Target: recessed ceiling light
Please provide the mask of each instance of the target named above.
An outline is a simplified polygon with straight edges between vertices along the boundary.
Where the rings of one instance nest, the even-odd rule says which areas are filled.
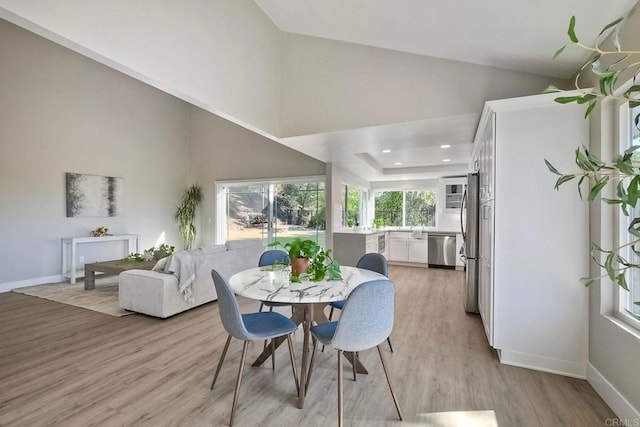
[[[448,144],[444,144],[439,147],[441,148],[450,148],[450,145]]]
[[[444,159],[441,161],[446,162],[450,162],[450,159],[446,158],[448,159]]]
[[[405,181],[409,179],[405,177],[401,179],[404,180],[405,180]]]
[[[403,164],[401,163],[403,162],[396,162],[394,164],[398,166]]]
[[[392,151],[389,149],[386,149],[382,150],[382,153],[389,153]]]

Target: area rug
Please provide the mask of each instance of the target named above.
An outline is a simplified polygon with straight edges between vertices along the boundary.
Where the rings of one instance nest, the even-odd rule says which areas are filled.
[[[117,317],[125,316],[134,313],[119,308],[118,295],[118,277],[96,278],[96,285],[94,290],[85,291],[83,281],[78,281],[74,284],[66,283],[54,283],[18,288],[11,290],[14,292],[32,296],[83,308]]]

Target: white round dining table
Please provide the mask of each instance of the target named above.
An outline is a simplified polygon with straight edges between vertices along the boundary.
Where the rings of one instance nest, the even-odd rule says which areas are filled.
[[[347,266],[340,266],[342,280],[324,280],[315,282],[304,279],[300,282],[290,282],[290,268],[281,265],[250,268],[235,274],[229,279],[230,286],[237,295],[255,300],[288,303],[292,305],[292,319],[297,325],[303,324],[304,335],[301,368],[298,391],[298,407],[303,409],[309,366],[310,327],[312,323],[322,323],[328,321],[324,313],[324,307],[331,302],[345,300],[354,289],[361,284],[372,280],[387,279],[386,276],[370,270]],[[355,369],[361,373],[367,373],[366,369],[353,354],[345,351],[345,356],[350,363],[355,363]],[[271,347],[267,346],[263,352],[252,365],[259,366],[271,356]],[[285,339],[281,337],[275,340],[275,347],[279,346]]]
[[[242,271],[232,276],[228,282],[237,295],[261,301],[304,304],[313,303],[326,303],[345,300],[351,291],[364,282],[379,279],[386,279],[385,276],[370,270],[347,266],[340,266],[342,280],[324,280],[316,282],[304,279],[300,282],[290,282],[290,268],[281,265],[257,267]]]

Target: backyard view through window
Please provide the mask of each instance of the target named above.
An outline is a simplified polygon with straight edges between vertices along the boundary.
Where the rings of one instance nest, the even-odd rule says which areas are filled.
[[[424,226],[435,226],[436,198],[436,193],[432,191],[384,191],[375,194],[375,217],[374,222],[381,226],[396,226],[401,227]]]
[[[310,182],[272,182],[225,184],[220,187],[220,200],[224,205],[222,223],[226,225],[226,240],[235,240],[259,238],[268,244],[276,239],[283,243],[296,237],[314,240],[324,247],[325,239],[325,197],[323,180]]]
[[[345,211],[343,215],[343,226],[351,227],[355,225],[359,225],[362,219],[361,213],[363,196],[361,191],[353,187],[346,185],[342,187],[342,198],[344,202]]]

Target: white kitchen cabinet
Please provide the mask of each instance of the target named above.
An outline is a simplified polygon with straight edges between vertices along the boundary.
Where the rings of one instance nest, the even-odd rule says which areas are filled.
[[[427,257],[428,253],[427,237],[426,233],[418,233],[423,237],[416,238],[413,233],[406,231],[408,232],[389,232],[389,260],[394,261],[416,263],[426,264],[429,261]]]
[[[428,263],[427,252],[427,239],[408,239],[408,255],[407,261],[411,262],[424,263]]]
[[[407,261],[409,257],[409,253],[408,240],[405,238],[401,238],[389,237],[389,261]]]
[[[588,141],[588,121],[584,120],[584,106],[573,104],[562,105],[554,102],[554,94],[486,102],[475,139],[471,165],[479,165],[480,189],[479,308],[489,342],[497,350],[500,362],[579,377],[586,377],[588,340],[588,294],[578,280],[589,273],[587,206],[575,192],[553,190],[556,177],[548,171],[544,163],[546,158],[561,171],[573,170],[574,149]]]

